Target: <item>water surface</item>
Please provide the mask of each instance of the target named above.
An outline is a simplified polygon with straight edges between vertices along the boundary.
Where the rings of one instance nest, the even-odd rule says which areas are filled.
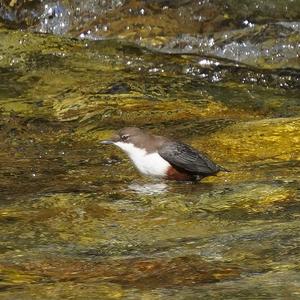
[[[200,21],[196,34],[194,24],[185,26],[188,35],[176,35],[183,19],[178,17],[160,35],[168,38],[159,40],[150,34],[156,27],[152,26],[150,31],[139,31],[134,27],[124,36],[115,18],[102,38],[84,39],[77,38],[92,22],[76,29],[71,23],[69,30],[59,31],[54,16],[47,30],[43,26],[46,15],[36,23],[28,24],[25,31],[11,29],[7,22],[0,29],[0,235],[0,285],[1,299],[225,299],[296,299],[300,296],[299,199],[300,151],[299,62],[295,46],[299,40],[298,30],[288,1],[289,15],[282,21],[280,4],[273,9],[275,25],[263,18],[253,18],[254,26],[232,21],[219,34],[221,19]],[[177,183],[146,178],[139,175],[123,153],[112,147],[102,145],[98,142],[123,126],[140,126],[152,132],[180,139],[209,154],[214,160],[232,171],[208,178],[197,184]],[[154,6],[147,4],[143,9],[162,13],[163,23],[179,13],[188,14],[189,9],[176,3],[160,11],[160,0]],[[141,22],[150,22],[153,16],[142,18],[132,12],[126,19],[128,27]],[[109,13],[127,13],[127,4],[116,0],[109,9]],[[208,28],[220,37],[211,47],[204,42]],[[265,45],[279,54],[261,52]],[[232,40],[226,42],[222,38],[229,32]],[[142,41],[135,36],[136,31],[145,36]],[[239,9],[240,18],[243,22],[247,19]],[[142,13],[138,3],[134,11]],[[273,38],[280,32],[281,41]],[[251,53],[245,56],[244,45]],[[229,4],[226,13],[232,12]]]

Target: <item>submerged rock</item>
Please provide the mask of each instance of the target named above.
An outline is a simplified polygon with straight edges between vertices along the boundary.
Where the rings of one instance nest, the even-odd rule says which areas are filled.
[[[213,149],[212,145],[219,145],[214,154],[230,162],[249,163],[257,163],[259,162],[268,163],[276,161],[296,161],[300,159],[300,139],[299,134],[300,122],[299,118],[284,118],[278,119],[266,119],[255,121],[239,123],[227,127],[219,131],[205,139],[204,143],[208,143],[211,147]]]

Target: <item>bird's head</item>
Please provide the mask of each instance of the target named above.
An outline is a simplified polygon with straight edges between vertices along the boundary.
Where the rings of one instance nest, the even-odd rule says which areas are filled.
[[[110,138],[106,140],[101,141],[102,144],[113,144],[119,147],[126,152],[131,152],[132,147],[138,147],[141,141],[145,138],[146,134],[140,129],[135,127],[127,127],[120,130]]]

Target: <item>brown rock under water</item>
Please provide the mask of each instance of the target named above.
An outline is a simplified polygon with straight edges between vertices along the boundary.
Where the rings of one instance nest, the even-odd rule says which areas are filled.
[[[189,257],[178,257],[169,259],[165,258],[149,259],[132,258],[124,260],[116,260],[96,262],[81,261],[75,260],[61,260],[57,258],[53,260],[43,261],[28,262],[21,266],[5,266],[5,268],[13,268],[16,274],[34,274],[39,282],[39,278],[48,278],[48,280],[63,281],[87,281],[91,282],[98,281],[105,281],[145,289],[150,288],[182,286],[191,286],[195,284],[217,282],[239,278],[241,270],[234,266],[209,263],[195,256]]]

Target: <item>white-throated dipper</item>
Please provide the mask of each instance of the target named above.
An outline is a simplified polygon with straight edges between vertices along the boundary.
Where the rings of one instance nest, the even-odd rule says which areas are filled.
[[[211,161],[207,156],[188,145],[162,136],[153,135],[138,128],[132,127],[122,128],[115,136],[114,135],[111,139],[100,142],[106,144],[114,144],[126,152],[137,168],[142,174],[157,177],[161,177],[166,179],[182,181],[190,181],[199,180],[205,177],[217,174],[220,171],[229,171]]]

